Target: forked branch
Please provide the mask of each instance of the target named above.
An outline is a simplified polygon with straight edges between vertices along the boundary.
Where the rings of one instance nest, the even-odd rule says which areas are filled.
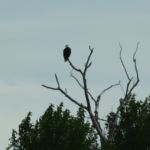
[[[82,73],[86,74],[87,69],[92,65],[92,62],[90,62],[90,59],[92,55],[94,48],[91,48],[91,46],[89,46],[90,53],[85,64],[84,72]]]
[[[95,116],[98,121],[99,119],[99,115],[98,110],[99,112],[99,106],[102,95],[109,90],[114,87],[120,85],[120,80],[118,83],[111,85],[105,89],[98,95],[96,100],[95,103]]]
[[[132,79],[130,78],[124,63],[122,58],[122,54],[123,48],[121,44],[119,42],[120,50],[120,60],[126,75],[129,81]]]
[[[135,82],[132,82],[132,81],[134,77],[130,77],[128,73],[126,68],[122,59],[122,54],[121,56],[122,52],[122,46],[120,46],[120,60],[123,67],[126,75],[128,79],[128,81],[126,85],[126,89],[125,92],[126,90],[124,97],[121,102],[118,108],[117,109],[115,117],[115,126],[117,123],[117,121],[120,110],[122,107],[128,100],[132,94],[132,92],[138,84],[140,80],[139,81],[139,76],[136,60],[136,56],[135,58],[138,49],[139,43],[138,41],[134,54],[133,52],[133,55],[132,60],[133,60],[136,77],[135,78]]]
[[[84,87],[77,77],[73,75],[72,71],[70,74],[70,75],[77,83],[84,91]],[[87,91],[91,99],[95,102],[97,101],[95,99],[89,91],[90,90]]]
[[[57,76],[55,73],[56,84],[57,82],[57,87],[56,88],[45,85],[41,85],[44,87],[48,89],[60,91],[61,93],[71,101],[80,107],[84,109],[87,109],[86,105],[85,107],[82,103],[80,103],[76,100],[71,97],[71,96],[67,94],[66,90],[64,91],[60,86],[60,84]]]

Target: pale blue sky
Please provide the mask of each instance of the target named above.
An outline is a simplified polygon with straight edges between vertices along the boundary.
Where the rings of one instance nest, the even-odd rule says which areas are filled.
[[[143,98],[149,95],[149,83],[150,69],[149,65],[150,47],[150,8],[150,0],[128,0],[124,1],[116,0],[112,1],[104,0],[75,0],[77,1],[70,0],[56,1],[48,0],[32,0],[28,1],[16,0],[11,1],[9,0],[4,1],[0,0],[0,104],[0,117],[1,121],[0,126],[0,149],[4,150],[8,143],[8,139],[11,135],[12,128],[16,129],[19,123],[29,111],[33,111],[33,119],[37,119],[43,112],[47,108],[50,103],[58,104],[64,100],[65,106],[74,111],[74,104],[70,103],[61,95],[56,92],[45,89],[40,85],[44,83],[55,86],[54,74],[57,73],[64,88],[75,97],[82,99],[81,93],[76,84],[69,76],[70,68],[64,61],[62,55],[62,51],[65,45],[69,44],[72,49],[72,54],[70,59],[78,66],[82,67],[89,52],[87,47],[90,45],[95,48],[92,59],[93,65],[88,74],[89,87],[95,96],[103,89],[121,79],[124,84],[126,79],[122,68],[119,61],[119,48],[118,43],[121,42],[124,48],[124,58],[131,74],[133,67],[131,60],[131,55],[136,47],[136,43],[140,41],[139,51],[137,55],[140,77],[141,81],[138,87],[135,91],[139,99]],[[118,100],[122,95],[120,88],[116,88],[108,92],[102,101],[101,116],[104,117],[110,110],[115,110]]]

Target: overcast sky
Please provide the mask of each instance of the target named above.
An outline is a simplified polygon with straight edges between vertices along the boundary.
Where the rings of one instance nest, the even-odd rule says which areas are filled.
[[[54,91],[50,91],[41,87],[43,83],[54,86],[56,85],[55,81],[54,74],[57,73],[63,88],[67,88],[68,93],[79,100],[84,101],[82,93],[74,80],[70,78],[70,73],[71,69],[67,63],[64,63],[62,52],[65,45],[68,44],[72,48],[71,61],[77,66],[83,68],[84,63],[89,53],[88,46],[90,45],[95,49],[92,58],[92,65],[87,75],[89,88],[96,97],[104,88],[121,80],[124,86],[126,79],[121,65],[119,61],[119,49],[118,42],[122,44],[124,49],[123,54],[124,60],[130,74],[134,75],[132,60],[132,55],[136,47],[137,42],[141,41],[137,55],[137,61],[140,77],[140,83],[134,92],[136,93],[138,99],[143,99],[150,94],[149,90],[150,88],[149,80],[150,72],[149,62],[150,50],[150,0],[128,0],[124,1],[116,0],[111,1],[105,0],[65,0],[61,1],[43,0],[32,0],[28,1],[16,0],[0,0],[0,121],[0,149],[4,150],[8,144],[8,140],[11,135],[11,131],[13,128],[17,129],[18,125],[30,110],[33,112],[33,120],[37,119],[43,113],[50,103],[59,104],[62,100],[65,104],[65,107],[73,111],[77,108],[72,103],[67,100],[60,94]],[[107,93],[103,98],[101,104],[101,117],[105,117],[108,112],[114,110],[118,104],[118,100],[123,94],[120,88],[116,87]]]

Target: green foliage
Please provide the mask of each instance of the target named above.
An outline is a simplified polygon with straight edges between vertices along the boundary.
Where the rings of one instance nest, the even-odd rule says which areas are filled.
[[[12,150],[18,150],[18,146],[19,148],[18,144],[17,133],[15,130],[12,130],[12,137],[10,139],[10,144],[8,148],[5,150],[10,150],[8,149],[12,148]]]
[[[116,135],[115,140],[113,143],[109,142],[106,144],[104,150],[110,149],[113,150],[145,150],[150,149],[150,97],[146,98],[145,101],[137,101],[135,100],[135,96],[133,95],[121,109],[119,118],[119,122],[117,127],[116,130]],[[110,113],[108,116],[108,121],[106,125],[106,126],[108,130],[108,137],[111,135],[113,118],[114,113]]]
[[[10,139],[10,143],[7,149],[8,150],[12,149],[13,150],[88,150],[90,146],[97,145],[96,138],[95,134],[93,129],[88,122],[85,122],[85,117],[83,109],[80,108],[77,113],[77,117],[71,116],[69,110],[63,110],[63,105],[62,103],[57,107],[56,111],[53,105],[50,105],[43,115],[41,116],[39,120],[37,120],[35,124],[31,123],[31,112],[28,113],[19,126],[19,130],[17,131],[13,130],[12,132],[12,136]]]

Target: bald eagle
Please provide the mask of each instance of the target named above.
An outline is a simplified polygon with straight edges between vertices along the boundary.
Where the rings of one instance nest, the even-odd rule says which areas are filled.
[[[67,45],[66,44],[64,51],[63,49],[63,54],[65,62],[69,59],[69,57],[71,54],[71,48]]]

